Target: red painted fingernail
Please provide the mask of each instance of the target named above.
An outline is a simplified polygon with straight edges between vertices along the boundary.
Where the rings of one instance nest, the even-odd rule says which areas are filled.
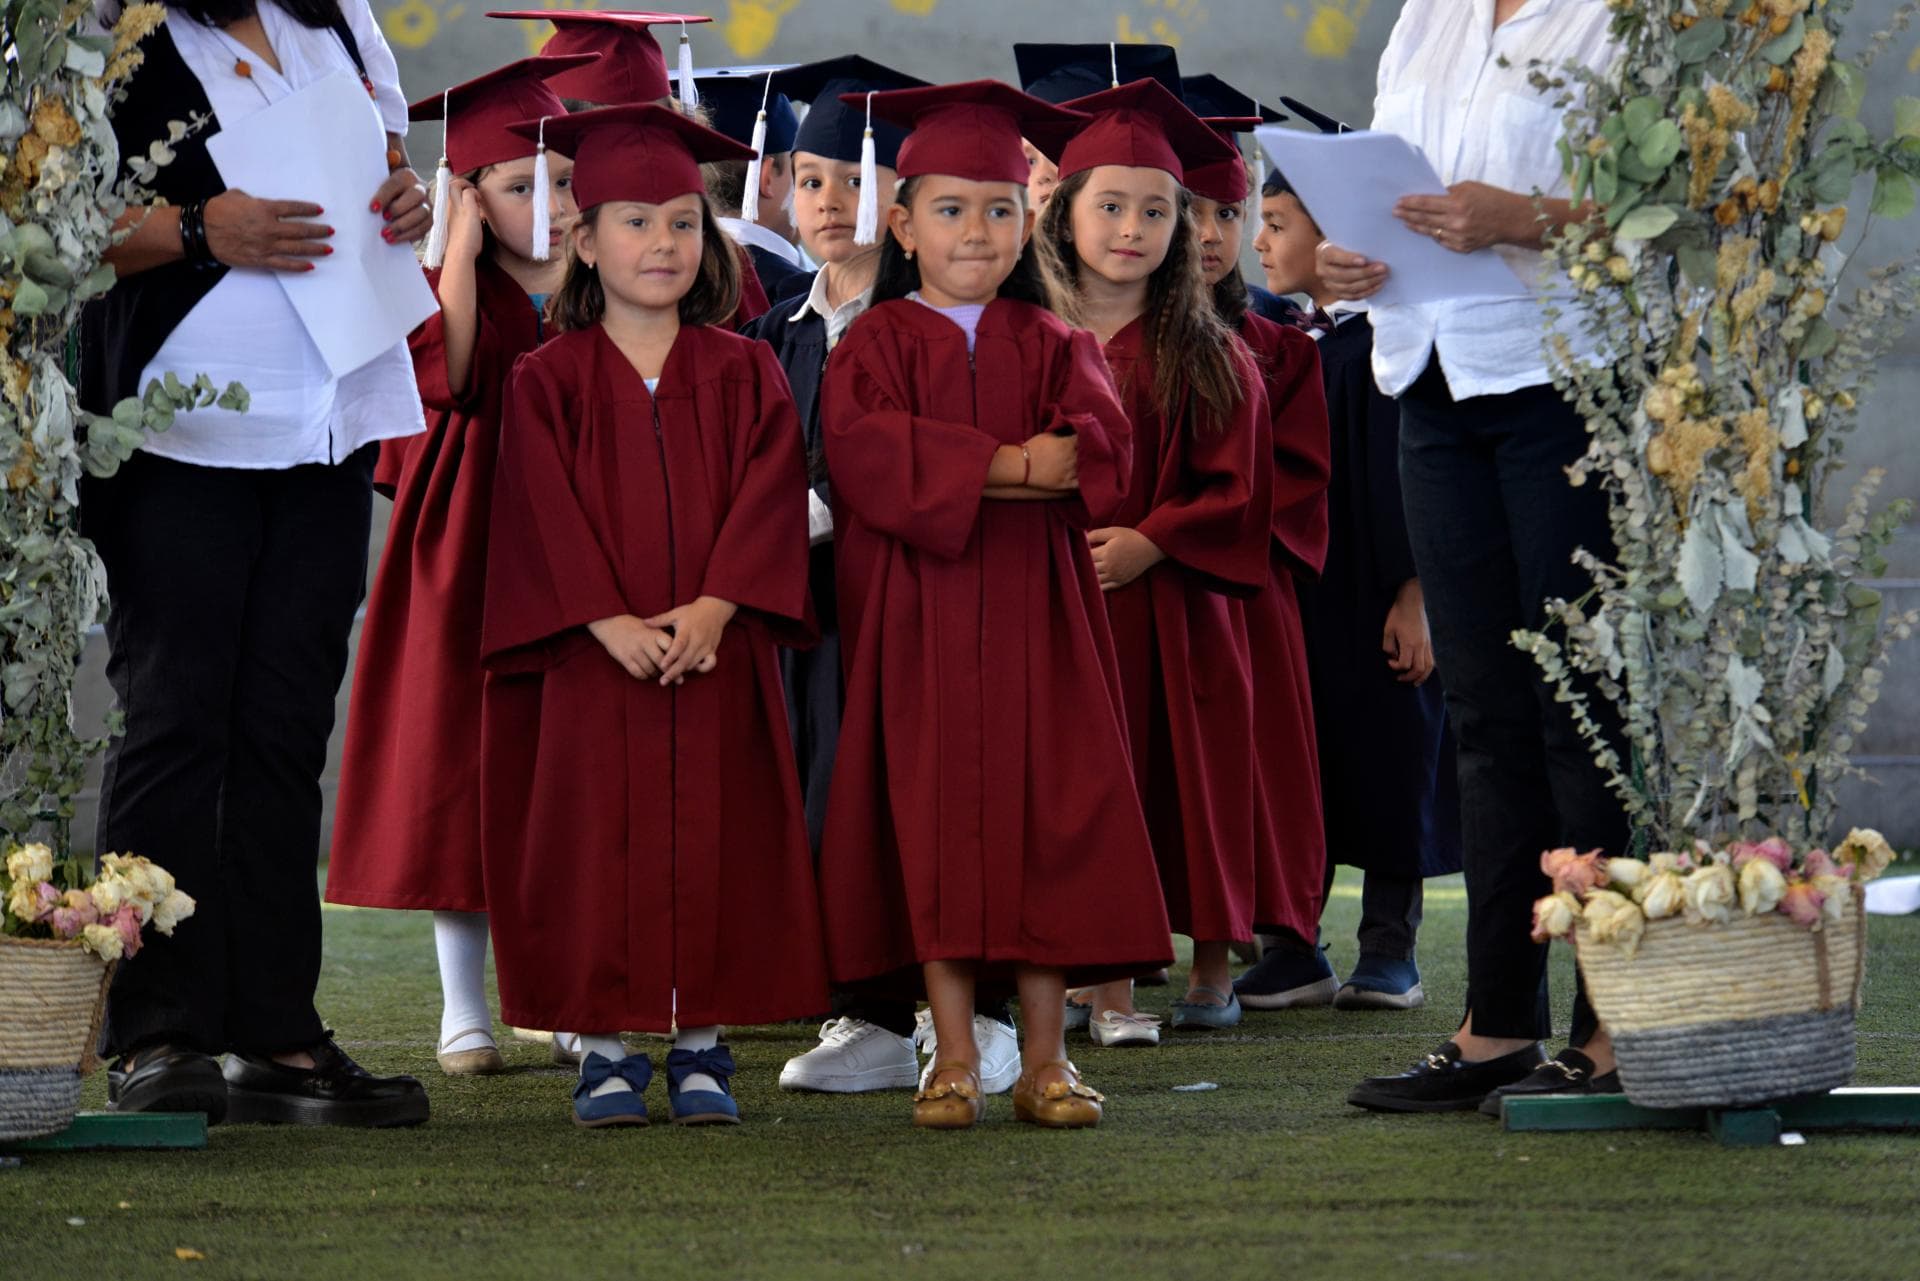
[[[322,255],[331,255],[334,251],[332,247],[328,245],[321,245]]]
[[[325,212],[323,208],[316,207],[316,216],[323,214]]]
[[[379,202],[376,199],[370,202],[369,208],[371,212],[380,212],[381,207]]]

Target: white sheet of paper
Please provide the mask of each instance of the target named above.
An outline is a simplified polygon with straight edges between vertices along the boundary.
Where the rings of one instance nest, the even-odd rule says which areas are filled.
[[[1284,176],[1329,241],[1389,266],[1388,280],[1370,301],[1383,305],[1414,304],[1479,297],[1516,297],[1530,292],[1515,271],[1491,248],[1461,255],[1410,229],[1391,213],[1395,202],[1404,195],[1446,193],[1446,187],[1419,149],[1397,135],[1366,131],[1329,135],[1265,126],[1256,130],[1256,140]]]
[[[391,349],[437,309],[437,302],[409,246],[388,244],[379,236],[385,220],[368,209],[370,199],[387,176],[387,143],[381,122],[361,80],[343,71],[326,77],[213,134],[207,145],[226,185],[265,199],[304,200],[327,211],[317,220],[333,227],[332,255],[317,260],[313,272],[275,274],[336,379]]]

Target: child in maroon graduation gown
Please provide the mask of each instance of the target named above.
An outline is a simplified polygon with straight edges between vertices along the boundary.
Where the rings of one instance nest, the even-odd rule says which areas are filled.
[[[1325,394],[1316,344],[1308,334],[1255,315],[1238,268],[1251,185],[1233,133],[1254,129],[1262,118],[1250,116],[1206,119],[1234,151],[1227,160],[1187,166],[1205,277],[1218,311],[1252,350],[1270,414],[1260,429],[1274,463],[1269,582],[1259,594],[1236,604],[1244,613],[1252,665],[1256,766],[1254,925],[1268,942],[1318,958],[1318,922],[1325,902],[1326,849],[1307,651],[1298,584],[1317,580],[1327,554],[1330,443]],[[1236,982],[1234,995],[1251,1009],[1278,1003]]]
[[[1172,926],[1196,940],[1188,995],[1175,1009],[1219,1025],[1239,1011],[1230,993],[1229,944],[1254,936],[1256,883],[1252,684],[1244,619],[1228,596],[1252,596],[1268,586],[1272,460],[1266,448],[1265,396],[1245,348],[1216,316],[1201,276],[1181,155],[1201,164],[1225,159],[1232,151],[1158,81],[1149,78],[1072,102],[1096,119],[1058,154],[1061,177],[1039,231],[1054,245],[1074,285],[1069,311],[1099,334],[1134,429],[1133,477],[1125,505],[1091,539],[1118,651],[1135,775],[1148,819]],[[1100,1045],[1156,1045],[1159,1020],[1135,1012],[1129,983],[1106,983],[1079,1007]]]
[[[711,221],[698,162],[746,158],[748,150],[664,107],[609,108],[542,122],[548,143],[573,155],[580,217],[566,279],[552,306],[558,337],[521,360],[513,377],[494,512],[482,648],[489,675],[484,733],[489,805],[484,859],[505,1018],[524,1026],[579,1029],[584,1055],[573,1104],[579,1125],[645,1124],[650,1060],[623,1052],[620,1029],[676,1032],[667,1062],[669,1107],[676,1123],[734,1122],[733,1064],[716,1024],[777,1021],[818,1011],[827,999],[817,897],[781,692],[775,643],[803,643],[806,632],[806,507],[801,440],[787,384],[770,349],[716,327],[737,302],[737,260]]]
[[[483,677],[479,652],[487,534],[503,399],[513,362],[543,339],[538,310],[566,267],[558,246],[574,215],[568,158],[551,153],[547,217],[538,219],[532,201],[536,145],[508,128],[521,120],[564,112],[547,80],[593,59],[579,56],[518,61],[412,105],[413,120],[446,119],[445,164],[460,175],[436,209],[428,271],[443,308],[410,336],[410,343],[428,431],[383,445],[374,482],[394,499],[386,546],[370,592],[348,719],[327,887],[329,902],[432,911],[443,996],[438,1061],[448,1074],[498,1072],[505,1066],[493,1037],[484,974],[488,932],[481,866],[480,724]]]
[[[857,320],[830,358],[823,398],[824,441],[835,501],[837,576],[848,691],[821,859],[833,977],[844,982],[888,980],[929,995],[941,1055],[914,1104],[916,1125],[964,1129],[980,1117],[982,1103],[973,1020],[976,984],[1015,982],[1025,1011],[1024,1071],[1012,1094],[1017,1119],[1053,1127],[1097,1124],[1101,1101],[1065,1059],[1061,1016],[1068,975],[1086,982],[1158,967],[1171,950],[1144,821],[1124,768],[1125,744],[1109,635],[1084,530],[1109,518],[1129,483],[1129,429],[1090,335],[1072,331],[1043,307],[1045,277],[1035,258],[1020,141],[1072,129],[1078,118],[992,81],[876,94],[874,116],[914,126],[898,157],[899,187],[871,310]]]

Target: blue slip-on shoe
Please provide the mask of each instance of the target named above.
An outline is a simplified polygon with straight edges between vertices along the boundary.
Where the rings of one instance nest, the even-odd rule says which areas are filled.
[[[1221,998],[1221,1004],[1189,1001],[1184,999],[1173,1001],[1170,1025],[1173,1030],[1223,1030],[1238,1026],[1243,1018],[1242,1003],[1232,991],[1223,993],[1207,986],[1191,989],[1195,993],[1210,995]]]
[[[737,1104],[731,1095],[728,1083],[735,1070],[735,1063],[727,1046],[719,1045],[698,1052],[675,1048],[667,1055],[668,1097],[671,1116],[676,1125],[738,1124],[740,1118]],[[717,1090],[682,1090],[686,1076],[704,1073],[716,1080],[721,1088]]]
[[[649,1058],[642,1054],[630,1055],[616,1061],[596,1053],[588,1053],[582,1061],[580,1075],[573,1092],[575,1124],[583,1128],[601,1128],[617,1126],[647,1127],[649,1119],[643,1093],[652,1078],[653,1067]],[[625,1081],[632,1089],[611,1091],[598,1096],[592,1095],[594,1089],[615,1078]]]
[[[1340,985],[1321,948],[1305,953],[1275,948],[1268,950],[1261,960],[1240,975],[1233,984],[1234,992],[1245,1007],[1258,1010],[1283,1009],[1331,1005]]]
[[[1425,999],[1417,966],[1413,961],[1363,954],[1348,979],[1335,996],[1333,1006],[1341,1010],[1377,1009],[1382,1010],[1410,1010],[1424,1007]]]

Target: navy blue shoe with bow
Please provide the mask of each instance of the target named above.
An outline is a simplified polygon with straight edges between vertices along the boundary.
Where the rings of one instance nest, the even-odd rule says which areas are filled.
[[[653,1075],[653,1065],[644,1054],[630,1055],[618,1060],[611,1060],[597,1053],[588,1053],[582,1061],[579,1078],[573,1093],[575,1125],[585,1128],[600,1128],[616,1126],[645,1126],[650,1123],[643,1094]],[[613,1079],[624,1080],[631,1090],[613,1090],[598,1096],[592,1094],[597,1087]]]
[[[675,1125],[737,1124],[740,1118],[737,1104],[731,1095],[729,1082],[736,1068],[728,1046],[718,1045],[700,1052],[675,1048],[667,1055],[668,1098],[671,1115]],[[685,1090],[681,1088],[689,1075],[704,1074],[719,1083],[720,1090]]]

